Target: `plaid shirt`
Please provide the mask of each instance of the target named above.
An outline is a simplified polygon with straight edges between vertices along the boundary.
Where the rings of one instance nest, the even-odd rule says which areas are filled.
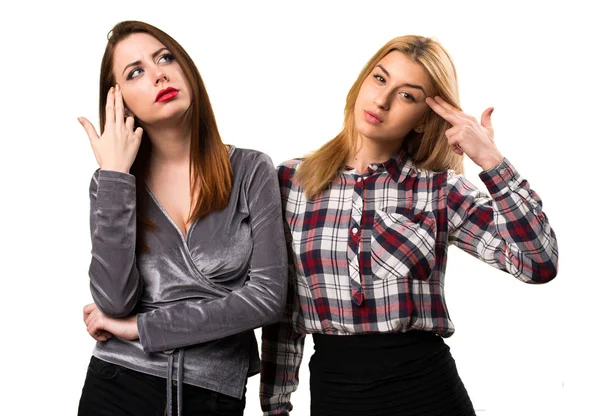
[[[435,172],[419,169],[402,152],[385,163],[373,163],[363,175],[353,169],[346,170],[324,192],[308,202],[303,191],[292,178],[302,160],[291,160],[278,167],[290,260],[290,275],[293,280],[289,290],[287,310],[281,322],[263,329],[261,389],[261,403],[266,415],[288,414],[291,409],[290,395],[297,387],[305,334],[313,333],[345,335],[420,330],[431,331],[447,338],[454,332],[444,298],[444,280],[448,245],[453,244],[477,258],[528,283],[546,283],[557,274],[558,251],[555,236],[542,210],[541,200],[506,159],[496,167],[481,173],[480,177],[490,192],[491,198],[466,180],[464,176],[451,171]]]

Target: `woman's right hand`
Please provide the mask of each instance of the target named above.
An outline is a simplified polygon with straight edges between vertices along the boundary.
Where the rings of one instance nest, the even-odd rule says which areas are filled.
[[[104,131],[101,137],[99,137],[94,127],[90,121],[83,117],[79,117],[78,120],[85,130],[89,138],[94,154],[101,170],[110,170],[128,173],[135,159],[141,142],[143,131],[141,127],[134,130],[134,118],[130,116],[125,119],[124,114],[124,107],[122,94],[118,85],[108,91],[106,105],[106,121]]]
[[[137,326],[137,315],[133,315],[125,318],[111,318],[107,316],[98,309],[94,302],[84,306],[83,313],[84,322],[88,332],[96,341],[105,341],[114,336],[127,340],[135,340],[139,338]]]

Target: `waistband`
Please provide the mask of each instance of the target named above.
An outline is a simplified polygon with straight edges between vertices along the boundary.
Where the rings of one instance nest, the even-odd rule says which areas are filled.
[[[313,339],[315,352],[312,358],[315,364],[330,366],[342,365],[348,362],[356,363],[366,366],[377,364],[387,365],[391,364],[400,365],[427,356],[434,354],[446,346],[442,338],[429,331],[409,331],[407,332],[381,333],[349,335],[335,335],[313,334]]]

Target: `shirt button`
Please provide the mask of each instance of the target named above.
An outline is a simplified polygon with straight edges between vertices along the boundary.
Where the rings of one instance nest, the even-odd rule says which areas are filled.
[[[358,229],[355,227],[352,228],[352,233],[355,234],[358,232]]]

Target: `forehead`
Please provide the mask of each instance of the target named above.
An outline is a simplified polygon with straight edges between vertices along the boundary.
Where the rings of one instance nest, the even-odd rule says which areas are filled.
[[[391,78],[390,82],[405,83],[420,85],[428,92],[432,90],[432,84],[429,75],[423,66],[419,63],[414,61],[401,52],[393,50],[380,60],[377,65],[383,66],[389,73]]]
[[[158,50],[165,47],[157,38],[145,33],[134,33],[122,40],[115,46],[113,58],[113,69],[117,75],[120,73],[126,65],[136,61],[142,61],[143,59],[148,57]]]

